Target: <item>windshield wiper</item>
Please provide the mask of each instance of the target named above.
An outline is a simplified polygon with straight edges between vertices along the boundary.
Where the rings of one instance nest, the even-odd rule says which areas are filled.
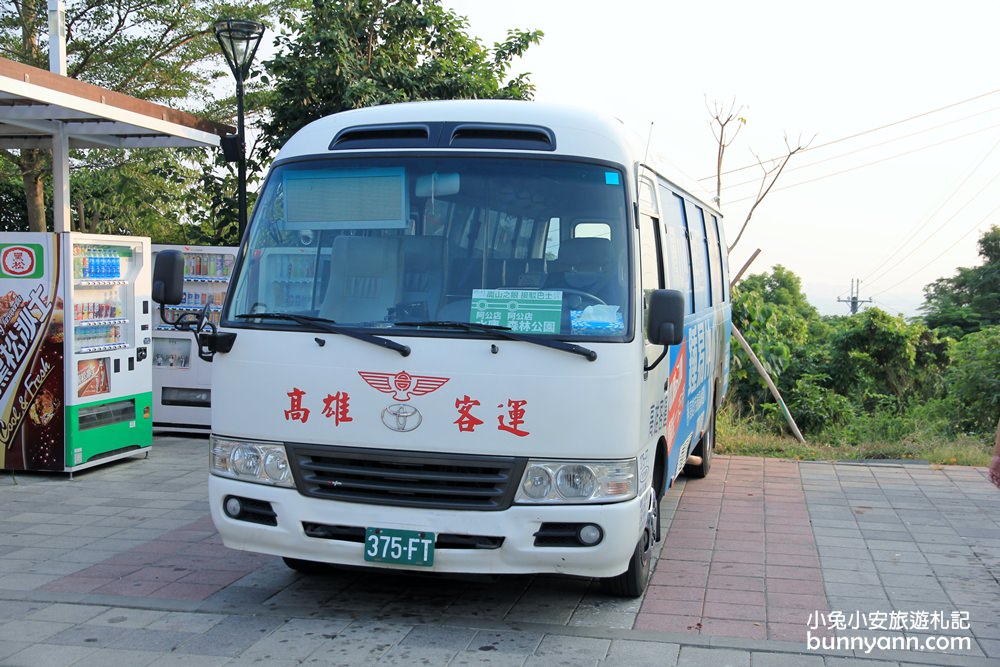
[[[410,355],[411,348],[398,342],[351,328],[344,325],[339,325],[332,319],[311,316],[277,312],[262,312],[256,313],[239,314],[234,317],[241,319],[249,319],[266,318],[292,321],[333,333],[340,334],[396,351],[405,358]]]
[[[574,344],[558,340],[517,333],[504,326],[456,321],[431,321],[395,322],[394,326],[405,326],[441,328],[492,334],[505,339],[525,342],[565,351],[585,357],[589,361],[594,361],[598,358],[596,351]]]

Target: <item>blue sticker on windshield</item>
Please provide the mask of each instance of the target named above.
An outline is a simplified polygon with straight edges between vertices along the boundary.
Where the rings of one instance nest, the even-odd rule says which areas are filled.
[[[607,185],[619,185],[620,183],[619,174],[616,172],[605,172],[605,180]]]

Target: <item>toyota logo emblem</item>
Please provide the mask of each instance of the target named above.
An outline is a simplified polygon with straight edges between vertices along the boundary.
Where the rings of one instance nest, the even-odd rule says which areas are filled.
[[[402,404],[394,404],[385,408],[381,414],[381,418],[384,425],[391,430],[399,432],[407,432],[412,431],[419,427],[422,421],[422,417],[419,411],[413,406]]]

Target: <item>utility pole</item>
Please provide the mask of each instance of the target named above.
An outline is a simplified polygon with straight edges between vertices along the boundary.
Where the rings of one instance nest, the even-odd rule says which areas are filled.
[[[857,313],[860,303],[872,303],[872,299],[862,300],[860,298],[860,279],[851,281],[851,295],[850,299],[846,299],[838,298],[837,301],[850,304],[850,312],[852,316]]]

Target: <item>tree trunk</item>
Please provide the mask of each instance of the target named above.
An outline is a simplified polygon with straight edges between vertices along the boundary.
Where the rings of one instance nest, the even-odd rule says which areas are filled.
[[[41,151],[37,149],[25,149],[21,151],[20,165],[24,190],[27,206],[27,214],[29,226],[29,231],[38,232],[47,232],[45,209],[43,170],[44,164]]]

